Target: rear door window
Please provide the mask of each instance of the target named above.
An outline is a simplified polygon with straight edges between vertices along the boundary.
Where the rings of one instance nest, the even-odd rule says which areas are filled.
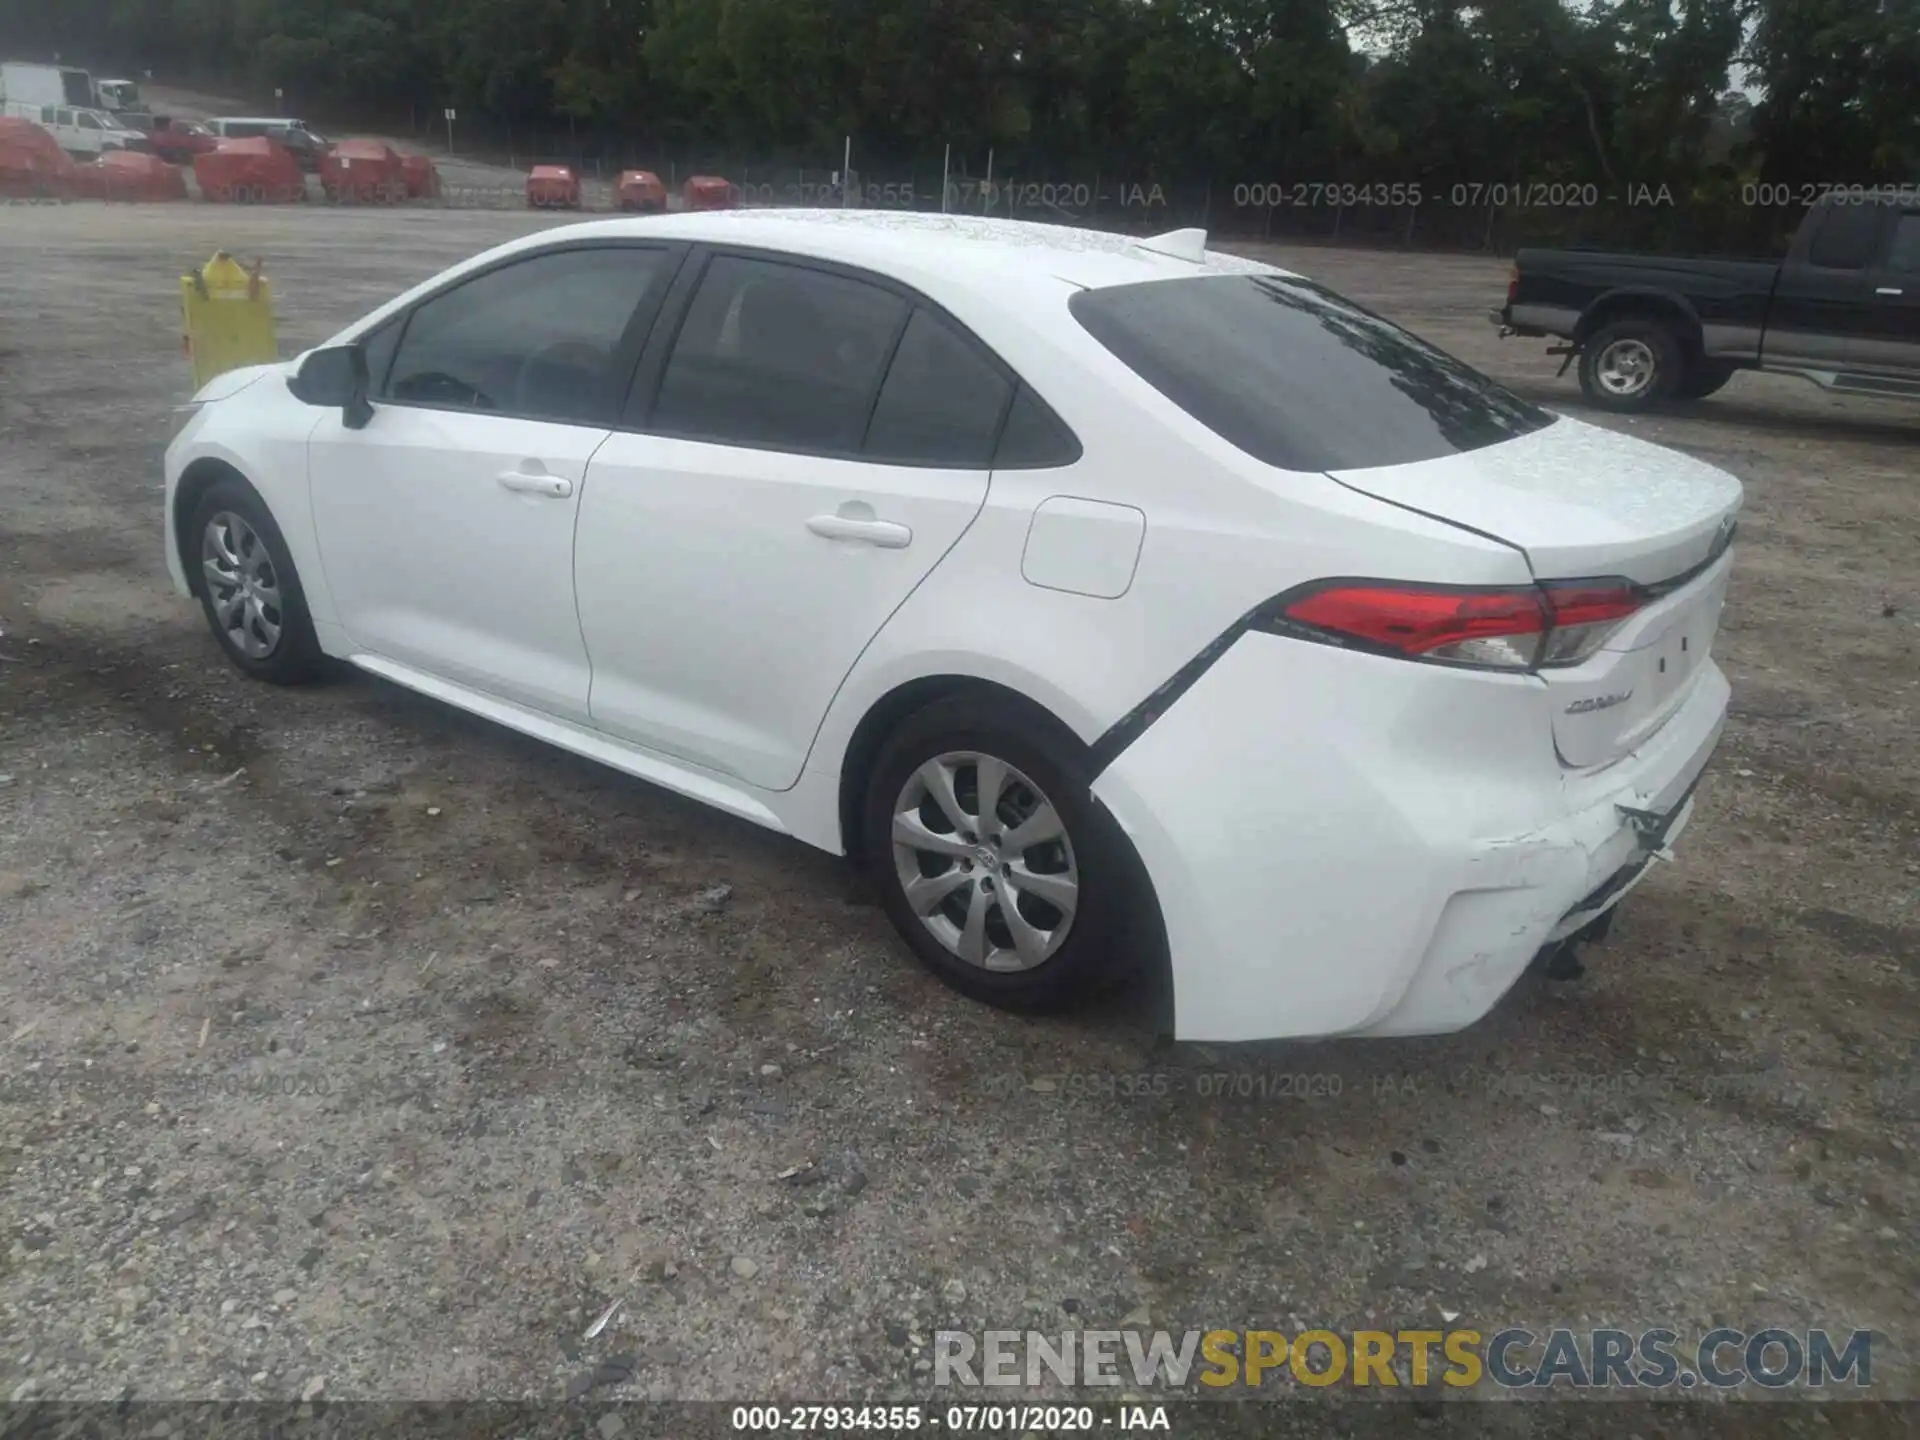
[[[868,428],[864,453],[866,459],[891,463],[962,468],[987,468],[991,463],[1002,419],[1015,387],[1002,371],[976,343],[924,306],[914,312],[896,350]]]
[[[1896,274],[1920,279],[1920,211],[1900,214],[1889,247],[1886,269]]]
[[[993,463],[994,469],[1028,469],[1055,468],[1076,463],[1084,452],[1079,440],[1065,424],[1023,381],[1018,387],[1000,436]]]
[[[646,427],[654,431],[724,444],[828,454],[859,454],[881,380],[910,312],[909,302],[891,290],[810,267],[722,254],[710,262],[690,303],[664,371]]]
[[[1344,470],[1405,464],[1471,451],[1539,430],[1555,417],[1396,325],[1313,282],[1290,276],[1211,275],[1082,290],[1068,303],[1077,320],[1114,355],[1183,410],[1236,447],[1270,465],[1300,471]]]
[[[1809,249],[1808,263],[1821,268],[1855,270],[1866,267],[1874,256],[1881,229],[1882,207],[1876,204],[1833,203],[1827,206]]]

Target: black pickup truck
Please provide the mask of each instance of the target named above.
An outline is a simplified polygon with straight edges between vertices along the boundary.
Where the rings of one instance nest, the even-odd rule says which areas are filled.
[[[1676,258],[1575,250],[1520,249],[1515,259],[1505,305],[1490,314],[1503,335],[1558,337],[1568,343],[1551,351],[1578,360],[1579,383],[1588,399],[1610,410],[1635,411],[1712,395],[1740,369],[1797,374],[1831,391],[1920,399],[1920,185],[1901,188],[1830,193],[1808,210],[1782,262]]]

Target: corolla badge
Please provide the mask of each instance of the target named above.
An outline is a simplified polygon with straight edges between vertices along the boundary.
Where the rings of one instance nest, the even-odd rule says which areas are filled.
[[[1614,707],[1629,700],[1634,692],[1627,691],[1582,698],[1574,701],[1567,706],[1565,713],[1572,715],[1589,713]]]

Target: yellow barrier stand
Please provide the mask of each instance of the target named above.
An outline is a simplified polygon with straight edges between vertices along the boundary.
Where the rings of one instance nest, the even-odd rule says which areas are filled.
[[[246,267],[221,250],[199,271],[181,278],[185,350],[191,363],[196,391],[219,374],[244,366],[273,362],[279,359],[270,288],[262,273],[262,261]]]

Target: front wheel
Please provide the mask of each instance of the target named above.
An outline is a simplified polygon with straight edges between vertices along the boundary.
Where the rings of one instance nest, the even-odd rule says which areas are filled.
[[[1683,349],[1671,328],[1657,320],[1633,317],[1605,325],[1587,339],[1579,357],[1579,382],[1584,395],[1593,403],[1609,410],[1629,413],[1649,410],[1677,393],[1684,367]]]
[[[283,537],[267,508],[252,489],[229,477],[213,484],[199,501],[190,524],[188,562],[199,567],[194,579],[210,628],[232,662],[250,677],[280,684],[305,683],[320,674],[321,654],[297,574]]]
[[[1145,877],[1119,827],[1092,798],[1084,747],[1049,717],[1010,700],[964,695],[935,703],[909,717],[883,748],[870,776],[863,816],[868,861],[890,918],[917,957],[945,983],[971,997],[1011,1010],[1044,1011],[1093,997],[1133,973],[1140,952],[1125,936],[1127,918],[1144,898]]]

